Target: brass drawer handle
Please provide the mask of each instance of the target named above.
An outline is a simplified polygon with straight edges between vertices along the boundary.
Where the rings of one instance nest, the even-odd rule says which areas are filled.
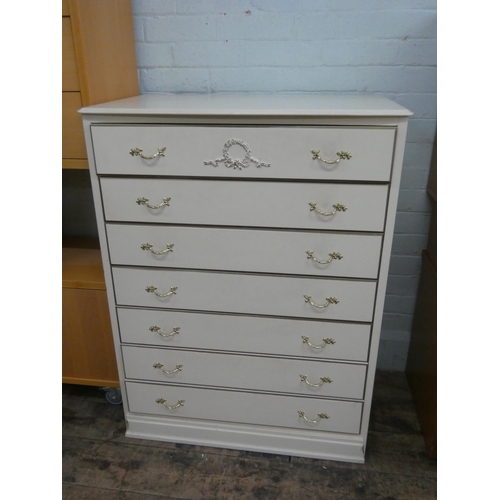
[[[151,156],[147,156],[143,154],[143,150],[140,148],[134,148],[129,151],[130,155],[135,156],[139,156],[143,159],[151,160],[156,158],[160,156],[165,157],[164,153],[166,149],[166,147],[162,147],[164,148],[158,148],[158,152]]]
[[[153,209],[157,209],[161,208],[165,206],[170,206],[170,202],[171,198],[163,198],[163,202],[158,205],[150,205],[149,203],[149,199],[143,197],[136,199],[136,203],[139,205],[146,205],[148,208]]]
[[[153,245],[149,243],[146,243],[141,245],[141,249],[144,250],[149,250],[152,254],[157,255],[161,255],[165,254],[169,252],[173,252],[173,250],[174,244],[170,244],[166,245],[165,249],[159,251],[153,250]]]
[[[330,297],[326,298],[326,302],[323,304],[318,304],[313,301],[311,297],[312,296],[304,295],[305,301],[306,303],[310,303],[313,306],[317,308],[325,308],[329,306],[331,304],[338,304],[339,300],[338,299],[334,297]]]
[[[313,155],[312,160],[318,159],[323,162],[329,164],[337,164],[342,160],[349,160],[352,156],[349,152],[345,151],[343,151],[337,152],[337,158],[333,160],[327,160],[321,157],[320,155],[320,151],[318,150],[312,150],[311,152]]]
[[[336,341],[330,338],[321,339],[323,340],[323,344],[319,345],[312,344],[307,336],[302,336],[303,342],[304,343],[306,343],[311,347],[315,349],[321,349],[325,347],[327,345],[332,345],[336,343]]]
[[[161,404],[166,408],[169,410],[173,410],[178,408],[182,406],[184,406],[185,400],[179,400],[176,405],[172,406],[170,406],[168,405],[166,400],[162,398],[160,398],[156,400],[156,403]]]
[[[329,259],[321,261],[316,258],[313,251],[306,251],[307,257],[307,259],[313,259],[314,262],[321,264],[327,264],[331,263],[333,259],[339,260],[343,258],[343,257],[340,253],[334,252],[329,254]]]
[[[318,209],[317,207],[317,203],[313,202],[309,202],[310,210],[310,211],[314,211],[319,214],[325,216],[332,216],[336,214],[339,211],[345,212],[347,209],[346,205],[340,204],[334,204],[333,206],[333,210],[330,212],[324,212]]]
[[[318,418],[314,420],[309,419],[305,416],[305,412],[301,411],[298,411],[300,417],[302,418],[309,423],[317,424],[321,419],[328,419],[330,418],[329,415],[322,413],[318,414]]]
[[[171,287],[169,292],[163,294],[158,292],[156,287],[152,286],[148,286],[145,290],[149,293],[153,293],[157,296],[162,298],[165,297],[169,296],[173,294],[176,294],[177,287]]]
[[[175,369],[169,371],[164,369],[164,365],[160,363],[156,363],[153,366],[154,368],[159,369],[165,374],[168,375],[170,375],[183,370],[182,369],[183,365],[176,365]]]
[[[309,383],[307,375],[299,375],[301,380],[311,387],[320,387],[325,383],[332,383],[332,379],[331,379],[328,377],[322,377],[320,378],[320,382],[317,384]]]
[[[180,328],[181,327],[174,327],[171,333],[166,334],[160,331],[162,329],[158,326],[154,325],[149,328],[150,331],[157,333],[161,336],[165,338],[171,337],[174,335],[179,334]]]

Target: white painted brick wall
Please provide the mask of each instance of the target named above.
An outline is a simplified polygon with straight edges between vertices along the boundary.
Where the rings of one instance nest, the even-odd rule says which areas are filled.
[[[132,0],[141,92],[264,92],[268,91],[309,92],[372,93],[384,95],[409,108],[415,114],[410,120],[390,270],[379,360],[379,368],[404,370],[419,279],[422,249],[426,246],[431,209],[426,188],[436,124],[436,0],[261,0]]]

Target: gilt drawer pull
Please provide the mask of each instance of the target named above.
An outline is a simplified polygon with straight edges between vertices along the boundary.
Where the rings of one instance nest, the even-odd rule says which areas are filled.
[[[352,156],[349,152],[345,151],[343,151],[337,152],[337,158],[333,160],[327,160],[321,157],[320,155],[320,151],[318,150],[312,150],[311,152],[313,155],[312,160],[318,159],[323,162],[329,164],[337,164],[342,160],[349,160]]]
[[[174,327],[171,333],[166,334],[160,331],[162,329],[158,326],[154,325],[149,328],[150,331],[157,333],[161,336],[165,338],[166,338],[179,334],[180,328],[181,327]]]
[[[160,398],[156,400],[156,403],[161,404],[166,408],[169,410],[173,410],[178,408],[182,406],[184,406],[185,400],[179,400],[176,405],[172,406],[170,406],[168,405],[166,400],[162,398]]]
[[[309,383],[307,375],[300,375],[300,379],[304,382],[311,387],[320,387],[325,383],[332,383],[332,379],[331,379],[328,377],[322,377],[320,378],[320,382],[317,384]]]
[[[182,369],[183,365],[176,365],[175,369],[169,371],[164,369],[164,365],[160,363],[156,363],[153,366],[154,368],[159,369],[165,374],[168,375],[170,375],[183,370]]]
[[[306,343],[311,347],[315,349],[322,349],[328,344],[332,345],[336,343],[336,341],[330,338],[321,339],[323,340],[323,344],[319,345],[312,344],[307,336],[302,336],[303,342],[304,343]]]
[[[164,293],[165,294],[158,293],[157,288],[153,286],[148,286],[145,290],[149,293],[153,293],[157,296],[160,297],[166,297],[176,293],[177,287],[172,287],[170,288],[170,292]]]
[[[318,209],[315,202],[309,202],[310,210],[310,211],[314,211],[321,215],[326,216],[331,216],[335,215],[338,211],[342,211],[343,212],[347,210],[346,206],[342,204],[334,204],[333,206],[333,210],[330,212],[324,212]]]
[[[154,159],[160,156],[165,157],[164,153],[166,149],[166,147],[162,147],[164,148],[158,148],[158,152],[151,156],[149,156],[143,155],[143,150],[140,148],[134,148],[129,151],[130,155],[135,156],[140,156],[141,158],[149,160]]]
[[[319,260],[314,256],[314,252],[312,251],[306,251],[307,257],[307,259],[313,259],[314,262],[321,264],[327,264],[331,263],[333,259],[339,260],[343,258],[343,256],[339,253],[334,252],[329,254],[329,259],[323,261]]]
[[[149,203],[149,199],[142,197],[143,198],[138,198],[136,201],[137,204],[142,205],[146,205],[148,208],[153,209],[158,209],[163,207],[164,206],[170,206],[170,202],[171,198],[163,198],[163,202],[158,205],[150,205]]]
[[[312,296],[304,295],[305,301],[306,303],[310,303],[313,306],[317,308],[325,308],[329,306],[331,304],[338,304],[339,300],[338,299],[334,297],[330,297],[326,298],[326,303],[322,304],[318,304],[313,301],[311,297]]]
[[[148,250],[155,255],[161,255],[165,254],[169,252],[173,252],[173,248],[174,244],[170,244],[166,245],[165,249],[159,251],[153,250],[153,245],[149,243],[146,243],[141,245],[141,249],[144,250]]]
[[[318,418],[314,420],[309,419],[305,416],[305,412],[301,411],[298,411],[299,416],[309,423],[317,424],[321,419],[328,419],[330,418],[329,415],[322,413],[318,414]]]

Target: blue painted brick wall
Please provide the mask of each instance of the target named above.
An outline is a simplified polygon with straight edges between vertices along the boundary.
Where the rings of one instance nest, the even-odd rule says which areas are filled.
[[[269,91],[362,93],[381,94],[409,108],[415,114],[410,120],[383,325],[379,368],[404,370],[419,279],[422,249],[426,246],[431,207],[426,192],[426,187],[436,126],[436,0],[261,0],[132,0],[141,92],[264,92]]]

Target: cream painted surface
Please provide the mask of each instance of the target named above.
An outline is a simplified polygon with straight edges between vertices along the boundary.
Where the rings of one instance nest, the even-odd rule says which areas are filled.
[[[362,402],[338,401],[334,400],[252,393],[210,389],[205,389],[127,382],[126,386],[129,398],[130,411],[155,415],[162,415],[171,417],[200,418],[219,421],[267,425],[310,430],[326,431],[355,434],[359,432],[359,425],[362,408]],[[301,410],[309,420],[316,420],[319,414],[326,414],[330,418],[320,419],[317,424],[309,423],[298,415]],[[169,406],[176,406],[179,401],[185,401],[183,405],[171,411],[155,401],[163,398]]]
[[[204,94],[186,93],[145,94],[106,103],[90,106],[80,111],[85,115],[94,115],[104,122],[110,116],[120,116],[124,123],[134,123],[139,118],[146,117],[150,119],[154,117],[161,117],[163,123],[170,123],[178,117],[188,117],[195,123],[201,123],[213,117],[223,124],[230,124],[241,117],[248,121],[257,116],[263,125],[276,118],[285,121],[287,117],[298,117],[302,122],[310,117],[319,120],[326,117],[332,120],[339,117],[344,122],[354,117],[361,121],[368,117],[376,117],[379,121],[385,117],[405,119],[413,113],[382,95],[355,94],[351,95],[332,93],[288,93],[284,92],[258,93],[221,93]]]
[[[118,305],[221,312],[258,314],[265,315],[312,318],[330,320],[341,320],[370,322],[372,319],[376,286],[375,281],[359,281],[282,277],[206,272],[141,269],[114,267],[113,272],[116,300]],[[330,297],[338,299],[339,304],[330,304],[324,308],[318,308],[306,302],[304,295],[311,296],[313,302],[323,306]],[[170,293],[171,288],[176,288],[175,294],[163,298],[145,290],[151,286],[156,287],[159,294]]]
[[[367,361],[370,338],[371,325],[364,324],[298,320],[197,313],[148,309],[132,309],[119,307],[117,310],[122,342],[154,346],[228,352],[257,353],[281,356],[290,356],[317,359],[333,359],[351,361]],[[329,339],[335,343],[325,343],[324,339]],[[159,332],[149,329],[158,326]],[[171,335],[174,329],[178,329],[178,333]],[[311,346],[302,338],[307,337]]]
[[[100,178],[106,221],[117,221],[157,223],[194,224],[283,228],[366,231],[383,231],[388,190],[387,185],[263,182],[185,180],[138,178]],[[334,211],[333,205],[344,204],[347,211],[338,211],[331,216],[321,215],[311,209],[309,203],[317,203],[317,209],[327,213]],[[170,198],[169,204],[154,210],[136,202],[145,197],[151,206],[158,206]]]
[[[271,357],[216,353],[124,346],[122,350],[125,367],[125,375],[127,379],[205,386],[286,393],[350,399],[363,399],[366,370],[366,365],[316,361],[308,361]],[[301,375],[307,377],[307,382],[301,380]],[[322,383],[322,377],[331,380]],[[323,384],[319,388],[310,385]],[[155,368],[159,363],[162,368]]]
[[[187,176],[245,178],[388,181],[390,177],[395,134],[395,128],[289,127],[223,127],[175,126],[160,125],[156,126],[92,126],[92,136],[96,152],[96,166],[99,174],[126,174],[156,176]],[[228,167],[223,160],[217,166],[204,164],[222,158],[225,144],[232,139],[244,142],[226,145],[229,158],[234,160],[255,159],[258,163],[250,161],[247,167],[238,168]],[[318,159],[313,159],[312,150],[318,150],[322,158],[329,161],[336,160],[338,152],[345,151],[351,154],[350,160],[341,160],[336,164],[329,164]],[[147,157],[153,156],[165,147],[164,154],[153,159],[144,159],[139,156],[132,156],[129,151],[139,147]],[[270,166],[257,166],[262,162]]]
[[[142,438],[363,463],[370,416],[370,409],[408,117],[411,112],[379,96],[302,95],[279,96],[236,95],[148,95],[86,108],[82,111],[112,325],[129,436]],[[258,167],[252,162],[241,170],[203,163],[222,157],[224,142],[231,138],[246,141],[253,157],[271,165]],[[312,158],[312,148],[326,158],[346,149],[353,157],[330,166]],[[160,258],[140,249],[142,243],[173,244],[173,251]],[[323,261],[331,251],[342,253],[343,259],[324,266],[307,259],[307,250]],[[129,154],[136,146],[149,156],[165,146],[165,157],[145,161]],[[331,368],[332,382],[315,389],[303,386],[302,374],[315,384]],[[310,203],[327,213],[338,203],[348,208],[329,217],[310,210]],[[182,364],[182,370],[168,376],[149,365],[159,362],[169,371]],[[168,205],[156,210],[135,202],[144,197],[154,206],[169,198]],[[227,149],[230,158],[242,157],[242,145],[236,143]],[[157,293],[177,292],[163,299],[145,290],[148,286],[157,286]],[[155,402],[161,397],[174,407],[180,399],[184,404],[170,410]],[[169,130],[169,144],[157,144],[158,134]],[[316,309],[310,302],[325,306],[331,296],[340,302]],[[310,424],[298,412],[315,421],[322,412],[329,417]],[[299,378],[288,379],[288,371],[298,371]],[[144,377],[141,383],[126,377]]]
[[[348,234],[325,232],[269,231],[173,226],[107,224],[106,228],[108,236],[111,262],[116,265],[148,266],[170,268],[187,268],[213,270],[244,271],[340,277],[377,278],[382,238],[380,234]],[[312,257],[308,257],[307,251],[313,252],[313,257],[321,262],[332,260],[325,264],[316,262]],[[173,245],[171,251],[158,255],[152,252],[161,252],[167,250],[168,245]],[[146,244],[153,245],[150,250],[140,248]],[[342,258],[331,259],[332,253]]]

